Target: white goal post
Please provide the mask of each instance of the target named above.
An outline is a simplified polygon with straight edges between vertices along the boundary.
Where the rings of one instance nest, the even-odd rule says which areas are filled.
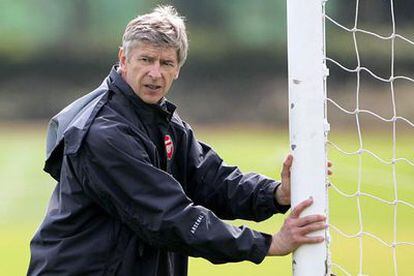
[[[409,8],[409,2],[385,1],[376,0],[369,3],[381,3],[379,10],[366,10],[369,1],[351,0],[354,5],[339,1],[328,3],[330,13],[325,13],[326,0],[287,0],[290,141],[294,159],[292,169],[292,208],[310,196],[314,197],[314,204],[304,212],[303,216],[311,214],[326,214],[333,238],[331,242],[328,230],[311,234],[326,237],[324,244],[300,246],[293,254],[293,276],[311,276],[330,275],[331,271],[346,275],[411,275],[413,271],[412,253],[414,249],[412,224],[414,212],[412,174],[414,167],[413,151],[409,142],[414,126],[411,104],[414,79],[409,51],[414,51],[414,40],[411,32],[414,22],[401,12]],[[327,173],[327,145],[334,155],[340,158],[354,158],[353,162],[349,159],[337,167],[336,174],[342,170],[342,177],[328,184]],[[355,129],[348,132],[356,135],[352,142],[348,136],[345,143],[333,135],[328,139],[329,125],[326,120],[328,115],[335,127],[353,121]],[[325,62],[329,64],[335,72],[332,80],[338,79],[337,70],[349,74],[339,86],[332,85],[330,80],[331,93],[327,93],[326,87],[328,72]],[[330,44],[334,39],[344,52],[351,50],[355,55],[337,55],[334,51],[326,55],[326,35]],[[344,198],[354,210],[350,212],[337,204]],[[328,186],[333,200],[330,205],[331,219],[328,213]],[[349,5],[351,10],[335,10],[342,5]],[[325,33],[325,21],[329,28],[329,34]],[[343,95],[352,95],[351,100]],[[331,258],[330,245],[334,253]],[[346,40],[353,41],[348,46]],[[396,20],[398,14],[403,17]],[[344,16],[337,14],[344,12]]]
[[[327,196],[326,169],[327,159],[326,148],[327,134],[329,126],[326,120],[326,78],[328,74],[325,63],[324,1],[320,0],[287,0],[288,46],[289,104],[289,121],[291,150],[294,157],[291,175],[292,187],[292,208],[302,201],[312,196],[314,200],[314,204],[304,211],[302,216],[313,214],[327,214]],[[293,275],[300,276],[320,276],[329,274],[328,239],[328,231],[317,231],[311,235],[325,236],[325,242],[319,244],[302,246],[293,253]]]

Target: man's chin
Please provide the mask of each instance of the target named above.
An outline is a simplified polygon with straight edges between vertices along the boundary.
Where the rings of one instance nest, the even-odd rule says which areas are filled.
[[[148,104],[157,104],[161,101],[162,97],[163,96],[153,96],[145,95],[142,97],[141,98],[143,101],[144,102]]]

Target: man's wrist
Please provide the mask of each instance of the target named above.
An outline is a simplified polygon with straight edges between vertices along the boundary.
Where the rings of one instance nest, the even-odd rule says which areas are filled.
[[[280,181],[274,189],[273,192],[273,199],[275,206],[277,210],[277,213],[286,213],[290,208],[290,201],[288,204],[284,204],[286,205],[280,203],[277,198],[277,191],[281,185]]]
[[[276,200],[279,205],[282,205],[287,206],[285,205],[290,205],[290,198],[284,194],[282,188],[282,184],[281,184],[276,187],[275,195],[276,199]]]

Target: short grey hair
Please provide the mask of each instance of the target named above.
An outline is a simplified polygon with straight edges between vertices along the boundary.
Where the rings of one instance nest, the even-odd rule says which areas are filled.
[[[184,64],[187,57],[188,47],[188,42],[184,20],[186,19],[179,15],[175,8],[171,6],[158,6],[150,13],[138,16],[130,21],[127,25],[122,40],[122,48],[124,51],[127,58],[129,58],[128,53],[140,42],[147,42],[162,47],[167,47],[176,48],[178,63],[180,67]]]

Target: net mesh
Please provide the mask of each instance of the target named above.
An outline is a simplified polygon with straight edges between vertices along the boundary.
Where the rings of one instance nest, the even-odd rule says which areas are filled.
[[[347,26],[337,20],[327,12],[324,12],[325,24],[347,34],[352,37],[352,44],[355,57],[355,65],[346,65],[347,61],[341,61],[329,56],[329,50],[325,61],[331,72],[335,70],[352,75],[356,80],[352,100],[353,104],[349,105],[350,99],[344,100],[335,96],[335,88],[330,88],[330,77],[328,78],[327,115],[329,122],[331,113],[338,112],[352,121],[355,129],[356,142],[353,146],[343,145],[330,137],[327,142],[330,158],[334,155],[344,159],[353,157],[356,164],[353,184],[333,177],[329,185],[329,196],[336,198],[341,197],[345,199],[354,200],[355,208],[348,207],[349,201],[341,200],[348,205],[335,206],[335,202],[331,199],[330,208],[330,230],[332,237],[330,242],[331,246],[335,244],[335,239],[344,239],[342,246],[345,253],[333,248],[331,264],[333,272],[338,275],[349,275],[356,274],[360,275],[373,274],[370,266],[379,266],[370,262],[376,257],[366,257],[370,255],[377,255],[376,248],[380,246],[390,249],[389,260],[384,260],[392,269],[392,274],[397,275],[409,272],[414,273],[414,267],[412,263],[408,263],[400,258],[398,253],[401,247],[408,247],[414,254],[414,224],[407,221],[414,212],[414,150],[406,145],[404,153],[397,149],[398,143],[408,143],[409,139],[403,139],[399,140],[401,131],[397,131],[404,124],[405,132],[414,131],[414,120],[397,109],[397,84],[402,82],[411,87],[406,91],[414,91],[414,76],[409,74],[396,74],[396,43],[402,43],[414,49],[414,41],[401,34],[397,33],[393,0],[387,1],[388,10],[390,19],[390,32],[386,35],[361,28],[359,22],[359,14],[362,1],[356,0],[353,26]],[[386,86],[391,104],[389,115],[382,115],[377,111],[361,106],[362,79],[379,82]],[[389,70],[387,75],[377,73],[373,67],[365,63],[361,56],[360,35],[365,35],[377,40],[377,43],[390,43],[389,59],[378,57],[379,62],[389,64]],[[382,154],[383,145],[370,148],[366,146],[366,137],[361,122],[367,118],[368,122],[377,121],[388,126],[390,139],[389,148],[384,150],[390,154]],[[370,206],[381,204],[390,207],[390,220],[385,222],[379,222],[387,219],[379,214],[375,215],[377,224],[368,220],[365,211],[374,209]],[[347,227],[345,223],[336,224],[334,210],[339,208],[350,209],[346,212],[336,212],[348,217],[347,221],[355,220],[355,227]],[[391,171],[389,179],[385,179],[379,183],[368,183],[367,179],[388,169]],[[357,262],[354,266],[335,258],[336,253],[344,255],[354,255]],[[366,169],[368,164],[380,164],[378,171],[370,171]],[[401,171],[400,165],[404,163],[404,174],[409,177],[399,178],[397,173]],[[370,188],[366,186],[382,187],[386,192],[373,192],[377,188]],[[326,38],[326,44],[329,49],[330,41],[329,33]],[[388,239],[383,233],[390,232]],[[382,271],[381,276],[390,274]],[[355,246],[346,246],[353,243],[357,242]],[[358,250],[350,253],[350,248]],[[400,233],[412,233],[404,236]],[[384,231],[385,226],[390,229]],[[365,173],[372,174],[366,177]]]

